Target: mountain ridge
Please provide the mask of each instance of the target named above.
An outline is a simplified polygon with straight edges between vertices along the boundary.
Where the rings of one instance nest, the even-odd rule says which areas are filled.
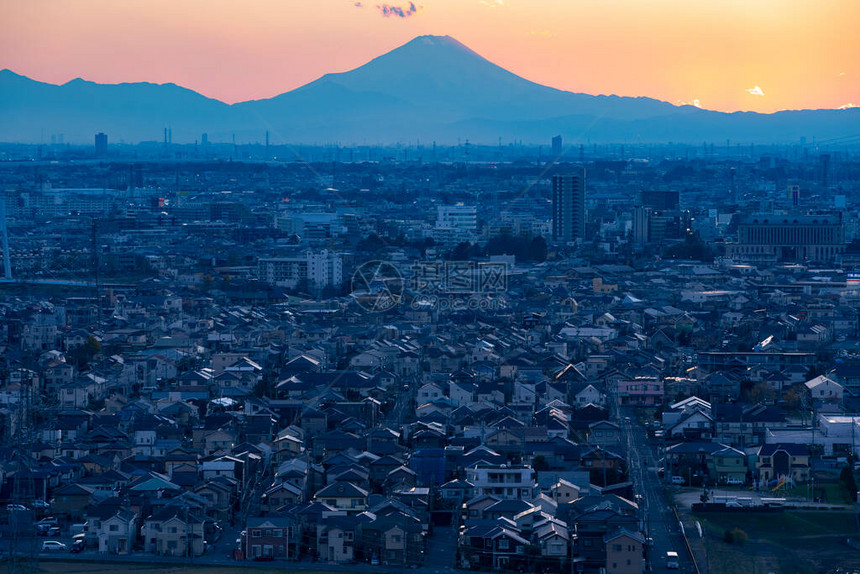
[[[498,138],[545,142],[558,132],[568,141],[635,141],[639,142],[744,140],[768,143],[798,141],[800,137],[840,138],[860,132],[860,114],[855,110],[788,110],[767,114],[752,112],[720,112],[687,105],[680,106],[645,96],[588,95],[541,85],[500,67],[450,36],[420,36],[353,69],[326,74],[298,88],[267,98],[229,104],[174,83],[129,82],[103,85],[79,77],[60,85],[37,81],[7,69],[0,71],[0,141],[37,141],[47,133],[64,133],[66,142],[90,143],[95,132],[105,131],[113,141],[160,140],[164,128],[170,127],[176,142],[194,142],[206,131],[212,141],[225,141],[235,135],[239,141],[260,141],[268,130],[278,143],[362,142],[385,143],[414,140],[449,142],[462,138],[493,142]]]

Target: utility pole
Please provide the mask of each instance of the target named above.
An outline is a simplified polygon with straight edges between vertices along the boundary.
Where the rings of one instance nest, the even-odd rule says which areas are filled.
[[[2,226],[2,244],[4,263],[4,278],[7,280],[11,280],[12,276],[10,254],[6,216],[6,208],[5,199],[0,200],[0,226]]]
[[[94,217],[92,220],[91,231],[91,261],[93,277],[94,293],[94,301],[97,315],[96,319],[100,326],[101,322],[100,282],[99,269],[98,236],[98,219]]]
[[[189,507],[186,501],[185,510],[185,521],[186,543],[186,551],[188,554],[190,562],[194,563],[193,562],[193,549],[191,546],[191,540],[192,538],[190,529],[189,514]]]
[[[17,428],[15,434],[15,453],[17,465],[14,478],[12,497],[13,502],[17,504],[24,500],[35,498],[35,483],[29,463],[32,459],[32,455],[27,451],[33,437],[32,398],[33,389],[32,379],[26,382],[22,381],[19,388],[19,399],[17,407]],[[37,539],[31,537],[30,548],[30,554],[25,566],[19,560],[18,551],[21,545],[21,528],[23,524],[29,524],[29,520],[24,520],[25,511],[16,510],[10,513],[9,522],[12,529],[9,552],[10,552],[9,573],[28,572],[36,572],[38,568]]]

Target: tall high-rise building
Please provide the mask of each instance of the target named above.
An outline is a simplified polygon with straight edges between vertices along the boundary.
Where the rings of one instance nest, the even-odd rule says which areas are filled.
[[[632,228],[634,245],[640,247],[650,244],[661,244],[668,239],[681,240],[688,233],[690,226],[690,216],[689,211],[671,210],[657,210],[649,206],[637,206],[633,208]]]
[[[552,234],[553,240],[568,243],[585,237],[585,169],[576,173],[553,176],[552,191],[552,207],[553,211]]]
[[[107,155],[108,141],[108,136],[104,133],[100,132],[95,135],[95,155],[101,157]]]
[[[562,155],[563,151],[563,142],[561,134],[553,137],[551,141],[552,147],[552,152],[553,158],[557,159]]]

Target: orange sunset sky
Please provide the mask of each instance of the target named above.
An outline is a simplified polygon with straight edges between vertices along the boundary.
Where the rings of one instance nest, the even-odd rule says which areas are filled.
[[[528,79],[562,89],[586,93],[652,97],[675,103],[698,103],[701,107],[724,111],[747,110],[769,112],[785,109],[834,108],[860,103],[860,0],[419,0],[411,10],[408,2],[390,0],[386,3],[350,0],[1,0],[0,5],[0,66],[41,81],[59,84],[78,77],[102,83],[140,81],[173,82],[228,103],[270,97],[305,84],[328,72],[347,71],[422,34],[451,35],[488,59]]]

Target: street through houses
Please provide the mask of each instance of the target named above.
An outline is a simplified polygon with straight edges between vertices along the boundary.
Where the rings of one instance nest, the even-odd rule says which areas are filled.
[[[659,453],[656,446],[650,442],[643,426],[629,416],[625,416],[623,422],[623,426],[629,459],[630,477],[638,494],[637,498],[643,518],[643,531],[647,537],[652,539],[653,543],[648,552],[648,563],[653,572],[669,571],[666,566],[666,555],[670,550],[678,553],[681,572],[695,572],[694,567],[686,546],[679,522],[668,500],[663,482],[657,474],[657,464]]]
[[[436,574],[444,572],[450,572],[455,566],[457,552],[458,536],[456,528],[451,526],[439,526],[434,529],[432,536],[427,539],[426,556],[422,570]]]

